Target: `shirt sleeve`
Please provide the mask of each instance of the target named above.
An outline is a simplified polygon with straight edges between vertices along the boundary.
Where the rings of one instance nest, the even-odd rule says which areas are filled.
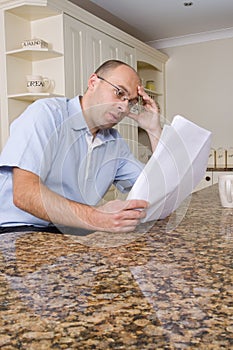
[[[53,154],[53,146],[62,118],[62,112],[59,103],[55,100],[45,99],[43,100],[39,100],[30,105],[11,125],[10,130],[10,135],[0,157],[0,166],[17,167],[34,173],[40,176],[41,166],[45,151],[47,152],[46,157],[48,157],[49,153]],[[49,142],[53,138],[53,143]]]

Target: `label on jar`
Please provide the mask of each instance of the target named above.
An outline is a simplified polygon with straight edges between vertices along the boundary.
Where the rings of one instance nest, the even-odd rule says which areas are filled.
[[[218,148],[216,151],[216,167],[219,168],[225,168],[226,166],[226,150],[223,148]]]
[[[227,168],[233,168],[233,147],[231,147],[227,149]]]

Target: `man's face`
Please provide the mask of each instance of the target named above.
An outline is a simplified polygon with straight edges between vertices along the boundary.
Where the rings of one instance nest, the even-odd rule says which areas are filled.
[[[100,125],[95,125],[102,129],[108,128],[112,127],[121,121],[129,112],[132,105],[136,103],[138,98],[138,86],[140,83],[139,79],[137,75],[133,70],[126,66],[122,65],[110,72],[106,73],[102,76],[96,75],[95,104],[96,108],[95,115],[95,121]]]

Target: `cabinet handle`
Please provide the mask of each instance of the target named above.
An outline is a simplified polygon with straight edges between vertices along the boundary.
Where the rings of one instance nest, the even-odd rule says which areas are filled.
[[[210,181],[211,179],[211,177],[210,176],[206,176],[205,179],[206,181]]]

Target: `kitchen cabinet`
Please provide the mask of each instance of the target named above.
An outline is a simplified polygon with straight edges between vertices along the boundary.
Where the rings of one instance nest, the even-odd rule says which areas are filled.
[[[9,134],[9,126],[14,119],[31,103],[36,99],[51,96],[57,96],[64,95],[64,66],[63,61],[64,57],[63,44],[63,30],[62,15],[46,7],[31,6],[23,5],[1,11],[1,23],[4,26],[1,31],[5,35],[1,37],[1,78],[1,111],[1,118],[0,133],[1,147],[5,143]],[[26,76],[32,74],[47,77],[53,81],[53,90],[36,94],[27,92],[26,81]],[[40,38],[49,43],[49,48],[25,48],[21,46],[22,42],[31,38]]]
[[[150,80],[154,81],[155,86],[155,90],[149,90],[145,88],[146,93],[159,104],[160,108],[160,116],[162,128],[166,121],[166,103],[165,96],[166,98],[165,87],[165,63],[162,58],[161,53],[157,51],[153,53],[149,50],[145,50],[137,49],[137,70],[142,80],[144,87],[146,86],[146,81]],[[149,138],[147,134],[144,130],[139,128],[138,133],[139,153],[138,158],[144,162],[147,162],[151,154],[151,148]],[[144,155],[147,154],[147,156]]]
[[[85,90],[86,86],[87,79],[86,62],[86,56],[83,48],[85,44],[86,36],[86,26],[82,23],[71,17],[64,15],[64,34],[65,40],[64,42],[66,55],[65,56],[65,68],[66,76],[65,83],[66,97],[71,98],[77,94],[83,94]]]
[[[207,168],[207,170],[204,177],[203,178],[200,182],[196,187],[193,192],[195,192],[202,189],[218,183],[218,177],[223,174],[226,175],[231,174],[232,176],[233,172],[233,171],[227,171],[223,169],[222,171],[209,170],[209,172]]]
[[[89,75],[104,61],[111,58],[121,59],[137,69],[144,82],[151,79],[155,81],[156,90],[149,92],[160,104],[163,116],[166,112],[165,105],[165,63],[169,57],[156,50],[66,0],[5,0],[0,2],[0,73],[1,77],[0,88],[0,104],[1,108],[0,131],[0,151],[4,145],[9,135],[9,126],[13,120],[19,116],[28,105],[37,99],[52,96],[64,96],[71,97],[77,94],[81,94],[85,91]],[[138,157],[138,137],[140,133],[135,122],[126,117],[117,127],[130,146],[134,154]],[[29,74],[41,75],[54,81],[52,90],[37,94],[29,93],[26,88],[26,77]],[[20,45],[23,41],[34,38],[38,38],[48,42],[48,48],[25,49]]]

